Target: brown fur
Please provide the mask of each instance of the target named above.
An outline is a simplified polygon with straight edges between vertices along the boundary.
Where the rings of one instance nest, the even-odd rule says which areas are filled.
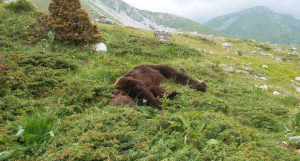
[[[159,86],[162,81],[169,79],[173,79],[177,82],[183,84],[188,84],[190,87],[199,91],[206,92],[207,88],[205,83],[202,83],[175,69],[165,65],[143,65],[141,66],[137,66],[122,77],[117,80],[115,84],[115,89],[113,90],[114,98],[111,99],[110,104],[113,105],[120,105],[128,102],[128,96],[124,102],[120,101],[125,96],[123,95],[128,95],[132,100],[145,101],[147,105],[151,106],[160,110],[161,108],[162,102],[158,100],[158,97],[162,97],[163,95],[167,94],[170,99],[176,96],[179,93],[175,91],[172,92],[166,91],[161,87]],[[119,97],[122,96],[122,98]]]

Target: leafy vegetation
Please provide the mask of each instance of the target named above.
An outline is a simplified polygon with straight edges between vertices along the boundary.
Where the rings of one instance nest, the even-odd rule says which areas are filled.
[[[4,8],[5,4],[0,4],[0,27],[0,40],[0,137],[2,141],[0,145],[0,157],[8,156],[16,160],[47,160],[51,161],[62,160],[231,160],[235,161],[248,160],[287,160],[296,161],[300,159],[296,153],[277,145],[281,141],[288,141],[289,136],[299,136],[299,94],[291,84],[291,80],[300,75],[299,56],[287,54],[288,48],[271,44],[270,53],[276,56],[285,58],[283,62],[275,60],[270,57],[251,53],[262,43],[245,40],[232,40],[233,48],[223,48],[222,43],[229,41],[223,37],[174,35],[174,41],[159,41],[152,37],[153,33],[149,31],[111,25],[104,25],[98,26],[109,49],[107,54],[94,52],[89,45],[83,46],[65,45],[59,42],[53,43],[54,51],[49,46],[54,35],[47,33],[46,40],[33,44],[28,44],[25,32],[25,27],[33,22],[40,15],[34,12],[16,13]],[[141,64],[165,64],[180,69],[184,68],[190,75],[206,82],[209,88],[208,93],[200,93],[189,88],[167,80],[163,85],[167,89],[176,89],[181,94],[173,100],[162,99],[164,111],[159,111],[149,107],[138,106],[134,107],[115,107],[108,104],[115,81],[133,67]],[[249,74],[226,72],[223,68],[224,63],[242,71],[245,67],[249,68]],[[268,90],[259,89],[256,85],[268,84]],[[268,81],[256,79],[255,75],[269,77]],[[273,95],[274,90],[281,91],[281,95]],[[239,50],[244,54],[239,56],[234,54]],[[273,52],[279,47],[283,52]],[[7,121],[23,128],[9,125]],[[269,69],[262,68],[262,65],[268,65]],[[41,110],[45,108],[54,113]]]
[[[13,1],[6,6],[6,8],[15,12],[21,12],[26,11],[24,12],[33,11],[36,9],[32,3],[26,0],[18,0],[14,2],[15,1]]]
[[[0,160],[18,158],[22,156],[38,156],[38,154],[42,152],[40,148],[48,143],[49,139],[54,137],[58,129],[60,124],[58,119],[53,112],[48,109],[45,113],[36,108],[31,115],[24,114],[19,121],[21,125],[17,125],[13,123],[8,121],[8,123],[13,129],[17,130],[15,137],[17,141],[12,141],[6,138],[0,140],[2,142],[6,144],[8,151],[0,152]]]

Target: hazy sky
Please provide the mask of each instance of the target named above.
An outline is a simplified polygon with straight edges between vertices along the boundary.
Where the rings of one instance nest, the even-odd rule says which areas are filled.
[[[300,0],[122,0],[137,8],[147,10],[158,12],[162,12],[175,14],[181,16],[195,20],[199,22],[203,23],[217,16],[235,12],[248,8],[262,5],[267,7],[274,11],[279,13],[290,14],[299,19],[300,19]]]

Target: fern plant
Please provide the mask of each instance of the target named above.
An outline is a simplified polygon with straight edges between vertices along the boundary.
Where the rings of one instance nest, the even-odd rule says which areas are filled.
[[[184,144],[188,144],[188,142],[190,142],[196,146],[200,148],[201,148],[204,143],[202,140],[203,138],[203,133],[202,133],[205,128],[205,124],[206,125],[204,120],[197,121],[197,123],[194,121],[192,121],[193,117],[192,115],[180,114],[179,116],[175,116],[173,119],[177,120],[175,121],[169,121],[170,125],[171,124],[170,128],[178,131],[182,132],[184,140]]]
[[[179,117],[179,118],[181,121],[184,127],[186,134],[184,138],[186,139],[184,139],[185,141],[185,145],[187,142],[189,136],[192,139],[196,137],[199,132],[200,134],[203,130],[205,126],[205,123],[202,119],[200,122],[198,126],[198,128],[193,128],[192,125],[191,118],[186,115],[182,114]]]

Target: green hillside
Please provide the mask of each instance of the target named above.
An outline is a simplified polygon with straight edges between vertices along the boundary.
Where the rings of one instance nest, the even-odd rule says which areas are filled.
[[[184,31],[188,31],[195,32],[195,31],[199,33],[215,35],[226,35],[224,34],[211,28],[201,25],[198,23],[194,21],[181,17],[176,16],[174,15],[163,13],[158,13],[147,11],[141,11],[141,14],[158,24],[166,26],[172,28],[179,29]]]
[[[160,41],[152,37],[153,32],[145,30],[119,26],[100,24],[99,29],[108,47],[108,53],[95,53],[90,45],[84,46],[65,45],[58,42],[51,44],[47,40],[34,44],[27,44],[24,28],[35,20],[39,13],[27,12],[15,13],[6,9],[0,3],[0,161],[9,156],[11,160],[72,161],[93,160],[110,160],[129,161],[133,160],[150,161],[170,160],[174,161],[191,160],[201,160],[205,161],[218,160],[243,161],[256,160],[272,161],[276,160],[289,161],[298,161],[300,158],[296,151],[291,151],[282,147],[277,143],[285,141],[295,148],[289,141],[289,137],[300,135],[299,112],[300,93],[296,90],[297,84],[294,77],[300,77],[299,55],[293,55],[291,49],[277,45],[269,45],[254,41],[230,39],[214,36],[174,35],[173,41]],[[133,67],[144,64],[165,64],[181,70],[186,69],[188,74],[207,83],[209,92],[201,93],[169,80],[162,85],[167,89],[181,92],[174,100],[163,99],[163,110],[159,111],[149,107],[140,106],[130,107],[109,106],[110,92],[114,87],[114,82]],[[223,48],[222,43],[232,43],[232,48]],[[259,89],[260,85],[267,85],[269,89]],[[278,91],[281,95],[274,95],[273,91]],[[273,56],[266,56],[261,53],[267,53]],[[267,80],[259,79],[266,76]],[[37,142],[38,137],[44,138]],[[261,66],[268,65],[268,69]]]
[[[280,14],[274,12],[264,7],[261,6],[249,9],[240,12],[227,15],[215,18],[205,24],[206,25],[213,28],[218,30],[232,37],[237,38],[255,39],[255,40],[264,42],[284,44],[300,44],[300,20],[296,19],[290,15]]]

